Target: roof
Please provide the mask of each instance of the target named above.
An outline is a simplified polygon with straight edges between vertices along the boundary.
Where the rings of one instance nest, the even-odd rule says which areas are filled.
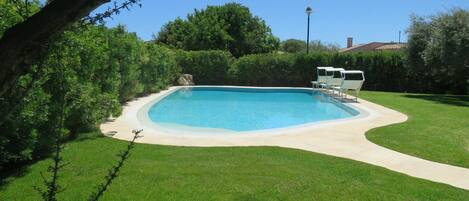
[[[333,68],[335,67],[317,67],[317,69],[328,69]]]
[[[326,71],[343,71],[346,69],[340,68],[328,68],[330,69],[326,69]]]
[[[360,74],[358,73],[363,74],[363,71],[357,70],[345,70],[340,72],[344,73],[348,74],[346,73],[355,74]]]
[[[398,50],[406,46],[406,44],[404,43],[398,43],[392,42],[388,43],[378,42],[374,42],[366,44],[361,44],[357,45],[347,48],[340,49],[339,52],[343,53],[348,52],[357,52],[370,51],[389,50]]]
[[[393,50],[400,49],[406,46],[404,45],[406,44],[402,44],[403,43],[399,44],[388,44],[381,46],[375,49],[378,50]]]

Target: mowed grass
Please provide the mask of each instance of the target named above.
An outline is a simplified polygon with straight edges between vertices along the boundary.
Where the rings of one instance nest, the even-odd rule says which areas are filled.
[[[204,148],[179,147],[138,144],[116,180],[105,194],[102,200],[205,200],[353,200],[468,200],[469,192],[458,188],[411,177],[382,168],[355,161],[298,150],[273,147]],[[69,143],[62,154],[68,164],[60,174],[60,184],[66,189],[58,196],[60,200],[85,200],[93,190],[95,185],[102,181],[107,169],[117,160],[116,153],[126,147],[126,142],[104,137],[99,137]],[[45,171],[51,160],[43,160],[17,172],[22,174],[4,179],[0,191],[0,200],[40,200],[38,194],[33,190],[33,186],[41,186],[40,172]]]
[[[374,129],[366,133],[367,138],[371,141],[382,146],[407,154],[438,162],[469,168],[469,96],[433,95],[416,94],[373,92],[362,92],[360,97],[373,102],[404,113],[409,116],[408,121],[400,124],[387,126]]]

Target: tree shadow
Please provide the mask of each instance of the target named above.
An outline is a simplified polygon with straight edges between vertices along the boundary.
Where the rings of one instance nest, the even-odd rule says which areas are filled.
[[[0,190],[6,188],[10,182],[11,183],[14,179],[20,178],[26,175],[30,172],[31,166],[42,160],[45,160],[51,157],[51,153],[49,153],[41,157],[41,158],[16,164],[7,165],[3,167],[0,167]],[[83,133],[76,138],[77,139],[67,140],[66,143],[87,141],[106,137],[100,132],[94,131],[96,132]]]
[[[403,96],[405,97],[419,99],[421,99],[435,102],[450,105],[465,107],[469,107],[469,96],[465,95],[423,95],[411,94],[407,94]]]
[[[0,172],[0,190],[3,190],[8,184],[16,179],[24,176],[28,173],[30,172],[30,166],[37,162],[38,161],[35,161],[31,162],[24,163],[18,164],[13,165],[15,166],[9,166],[3,167]]]
[[[84,135],[80,136],[75,139],[68,141],[67,142],[67,143],[74,142],[80,142],[84,141],[93,140],[106,137],[104,134],[98,133],[100,134],[94,134]]]

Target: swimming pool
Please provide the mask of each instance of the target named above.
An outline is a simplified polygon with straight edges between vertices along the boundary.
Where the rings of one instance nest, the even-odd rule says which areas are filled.
[[[162,99],[155,102],[148,110],[148,116],[151,121],[156,124],[164,127],[169,125],[173,126],[177,125],[186,127],[218,129],[232,131],[251,131],[280,128],[331,120],[349,118],[359,115],[358,111],[341,103],[330,97],[319,92],[308,89],[275,89],[253,88],[227,87],[184,87],[173,92]]]

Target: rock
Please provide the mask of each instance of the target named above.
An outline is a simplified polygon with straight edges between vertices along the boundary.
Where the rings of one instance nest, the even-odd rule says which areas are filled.
[[[178,78],[177,83],[182,86],[190,86],[194,85],[193,78],[193,76],[189,74],[182,74],[184,75],[180,75],[182,76]]]

